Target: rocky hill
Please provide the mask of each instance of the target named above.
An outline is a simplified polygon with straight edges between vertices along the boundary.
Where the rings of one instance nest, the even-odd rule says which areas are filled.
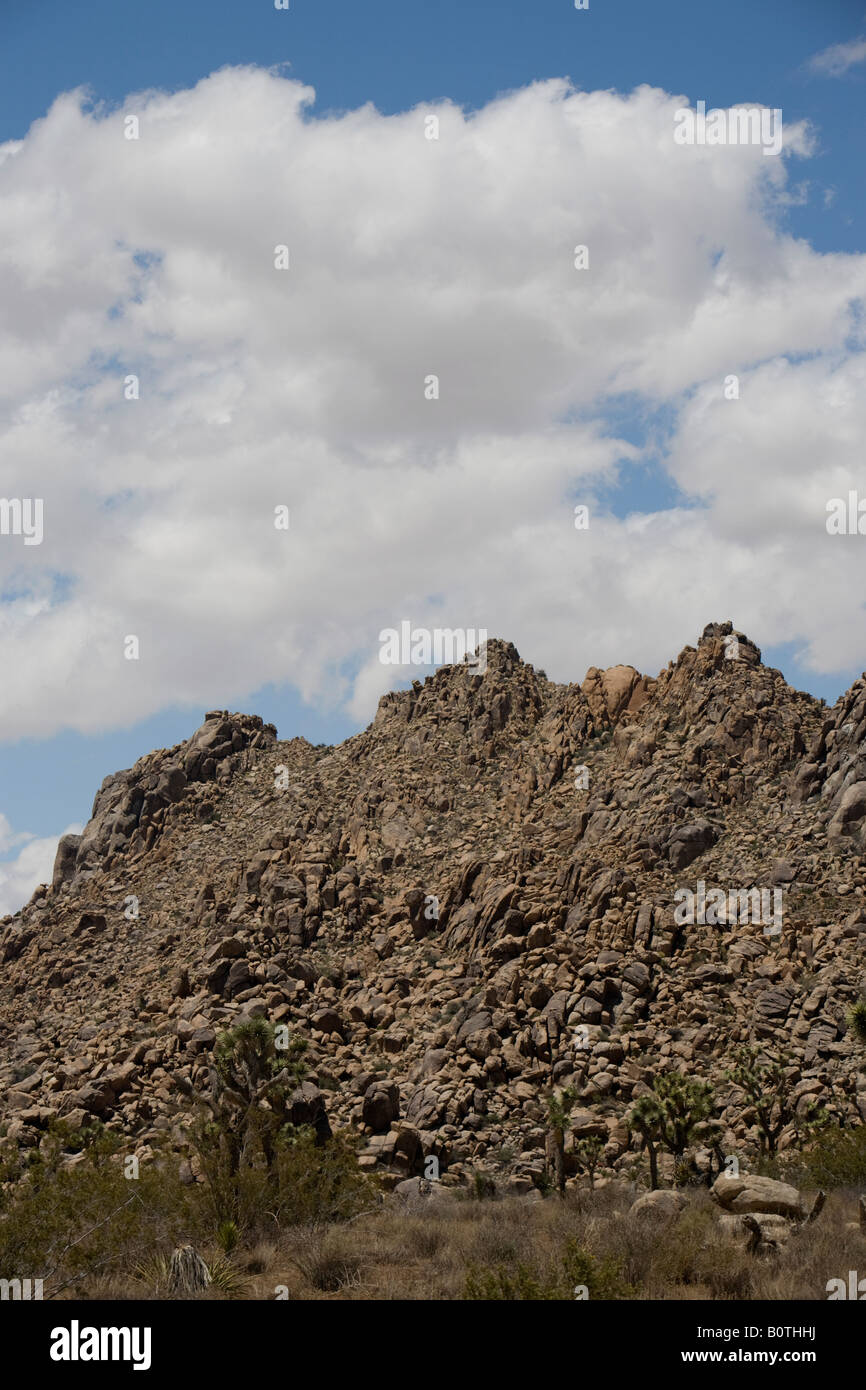
[[[168,1138],[182,1148],[182,1117],[207,1083],[216,1036],[242,1017],[264,1016],[309,1040],[310,1077],[300,1101],[324,1099],[330,1124],[363,1131],[362,1164],[399,1177],[418,1172],[431,1154],[451,1183],[507,1154],[506,1181],[518,1193],[537,1181],[545,1162],[545,1097],[552,1085],[577,1088],[573,1135],[603,1137],[605,1166],[614,1170],[635,1153],[623,1117],[659,1071],[674,1068],[715,1081],[727,1152],[753,1148],[755,1117],[725,1074],[738,1041],[789,1049],[800,1104],[820,1100],[840,1125],[866,1120],[863,1049],[846,1030],[846,1014],[862,988],[866,942],[866,676],[830,709],[762,665],[758,648],[729,624],[712,624],[654,679],[625,666],[589,671],[582,686],[553,684],[505,642],[490,641],[486,675],[455,665],[382,700],[370,728],[335,748],[283,740],[257,717],[215,710],[186,742],[104,779],[84,834],[61,841],[53,878],[19,914],[0,920],[0,1120],[23,1151],[34,1147],[55,1115],[75,1128],[94,1115],[125,1134],[140,1156]],[[700,907],[713,888],[742,906],[713,914]],[[687,892],[695,895],[694,921],[682,920]]]

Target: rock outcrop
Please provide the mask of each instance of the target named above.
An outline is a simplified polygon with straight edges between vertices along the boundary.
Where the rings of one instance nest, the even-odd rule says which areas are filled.
[[[627,666],[590,671],[582,685],[559,686],[522,661],[511,643],[490,641],[485,675],[456,665],[383,698],[370,728],[336,748],[283,740],[257,717],[213,711],[190,740],[105,779],[83,835],[63,837],[52,878],[21,912],[0,922],[0,1113],[21,1153],[39,1146],[53,1116],[74,1127],[95,1115],[143,1149],[177,1130],[177,1118],[207,1083],[215,1038],[239,1018],[264,1017],[307,1039],[311,1091],[297,1095],[298,1111],[319,1128],[353,1126],[367,1135],[361,1162],[406,1180],[422,1176],[431,1157],[449,1179],[504,1161],[516,1192],[533,1188],[545,1164],[545,1097],[552,1085],[572,1086],[579,1096],[568,1144],[597,1136],[608,1171],[632,1172],[638,1146],[624,1119],[659,1071],[678,1068],[714,1083],[723,1150],[746,1156],[758,1147],[754,1113],[727,1077],[733,1048],[744,1042],[786,1054],[798,1107],[820,1102],[836,1125],[866,1120],[862,1051],[845,1022],[863,976],[866,796],[866,677],[832,708],[789,687],[746,636],[715,623],[653,679]],[[740,1193],[746,1213],[776,1214]],[[779,1136],[782,1148],[798,1141],[793,1123]],[[727,903],[724,912],[706,911],[712,893]]]

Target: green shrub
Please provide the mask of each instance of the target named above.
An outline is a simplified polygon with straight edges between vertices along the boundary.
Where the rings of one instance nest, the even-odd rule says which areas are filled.
[[[207,1202],[217,1230],[230,1223],[245,1235],[277,1227],[345,1221],[376,1204],[376,1192],[370,1179],[358,1168],[355,1142],[339,1133],[321,1145],[310,1128],[285,1129],[272,1141],[270,1163],[253,1147],[245,1148],[236,1164],[234,1153],[223,1146],[219,1126],[211,1123],[197,1125],[193,1138],[202,1171]]]
[[[847,1013],[847,1022],[849,1030],[860,1043],[866,1043],[866,996],[861,996]]]
[[[218,1243],[224,1255],[228,1257],[237,1246],[239,1237],[237,1224],[229,1219],[220,1223],[217,1234]]]
[[[622,1279],[620,1262],[612,1257],[597,1259],[572,1239],[566,1243],[559,1273],[541,1275],[526,1263],[518,1262],[512,1266],[470,1270],[466,1277],[464,1298],[475,1301],[570,1301],[576,1298],[576,1289],[585,1288],[590,1299],[619,1300],[633,1297],[636,1291]]]
[[[851,1129],[825,1129],[808,1149],[792,1158],[787,1157],[782,1169],[784,1175],[801,1187],[829,1190],[840,1188],[863,1188],[866,1184],[866,1126],[860,1125]]]
[[[92,1147],[84,1150],[85,1157],[72,1168],[53,1163],[51,1152],[38,1158],[8,1196],[0,1223],[0,1277],[40,1277],[46,1280],[46,1297],[93,1275],[130,1274],[137,1264],[151,1256],[155,1248],[173,1248],[179,1241],[205,1237],[207,1218],[195,1190],[180,1183],[178,1160],[162,1159],[141,1167],[138,1179],[125,1178],[122,1163]]]
[[[341,1135],[319,1144],[312,1129],[283,1133],[274,1140],[272,1165],[268,1169],[260,1150],[243,1151],[238,1167],[221,1143],[218,1125],[203,1126],[199,1156],[203,1181],[191,1184],[181,1182],[179,1155],[169,1153],[141,1166],[138,1179],[126,1178],[117,1136],[94,1126],[81,1140],[82,1146],[71,1167],[62,1125],[50,1132],[23,1172],[16,1166],[4,1194],[4,1208],[0,1218],[0,1278],[44,1278],[46,1297],[90,1279],[144,1280],[153,1296],[163,1295],[170,1251],[185,1242],[221,1251],[210,1267],[215,1295],[240,1296],[243,1282],[229,1259],[243,1232],[301,1224],[315,1226],[344,1221],[375,1204],[376,1194],[370,1179],[358,1169],[355,1146]]]
[[[475,1170],[472,1176],[472,1186],[470,1190],[473,1198],[479,1201],[496,1199],[496,1186],[495,1179],[488,1174]]]

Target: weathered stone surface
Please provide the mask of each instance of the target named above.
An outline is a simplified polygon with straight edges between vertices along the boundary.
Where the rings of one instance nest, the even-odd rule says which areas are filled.
[[[648,1218],[661,1218],[668,1220],[675,1218],[684,1207],[686,1199],[682,1194],[671,1190],[662,1189],[645,1193],[634,1202],[630,1209],[630,1215]]]
[[[736,1178],[723,1174],[717,1178],[712,1189],[712,1196],[726,1210],[737,1214],[754,1213],[766,1213],[803,1220],[805,1213],[799,1192],[790,1185],[759,1175],[740,1176]]]
[[[74,876],[76,859],[81,842],[81,836],[76,834],[68,834],[60,837],[56,854],[52,879],[52,888],[56,891]]]
[[[371,1083],[364,1095],[362,1115],[364,1123],[377,1133],[385,1132],[399,1115],[399,1088],[392,1082],[382,1080]]]

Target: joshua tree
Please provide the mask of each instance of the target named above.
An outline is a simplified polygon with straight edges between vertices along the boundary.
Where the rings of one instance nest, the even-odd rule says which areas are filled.
[[[698,1135],[706,1130],[714,1108],[713,1092],[709,1083],[693,1079],[671,1071],[654,1078],[652,1091],[638,1099],[629,1116],[629,1126],[640,1133],[649,1156],[652,1190],[658,1188],[657,1147],[661,1146],[671,1153],[675,1162],[675,1170],[679,1167],[686,1149]]]
[[[591,1190],[594,1186],[594,1179],[595,1171],[603,1155],[604,1149],[604,1141],[600,1136],[594,1135],[580,1140],[575,1146],[575,1156],[581,1171],[587,1172]]]
[[[712,1087],[706,1082],[694,1079],[672,1072],[656,1078],[655,1089],[661,1103],[663,1114],[661,1138],[664,1145],[672,1154],[676,1163],[680,1162],[686,1149],[704,1129],[713,1112],[714,1102]]]
[[[795,1105],[792,1099],[787,1055],[762,1057],[760,1049],[754,1046],[742,1046],[734,1052],[734,1066],[727,1074],[728,1078],[743,1090],[756,1113],[761,1153],[772,1157],[776,1152],[779,1137],[784,1129],[794,1119]]]
[[[576,1092],[571,1088],[566,1088],[560,1091],[551,1093],[547,1099],[548,1113],[548,1134],[547,1151],[548,1171],[553,1173],[554,1180],[561,1197],[565,1195],[565,1166],[564,1147],[565,1133],[568,1118],[576,1098]]]
[[[292,1038],[285,1049],[277,1048],[277,1032],[274,1026],[261,1017],[237,1025],[220,1036],[215,1047],[210,1096],[205,1098],[227,1148],[231,1173],[237,1172],[246,1146],[253,1132],[257,1135],[268,1167],[272,1164],[274,1142],[278,1133],[289,1121],[292,1094],[303,1078],[306,1068],[302,1058],[307,1045],[302,1039]]]
[[[643,1145],[646,1149],[649,1157],[651,1190],[656,1191],[658,1187],[657,1145],[660,1139],[662,1116],[661,1108],[657,1096],[653,1094],[645,1094],[635,1103],[628,1117],[629,1128],[638,1132],[641,1136]]]

